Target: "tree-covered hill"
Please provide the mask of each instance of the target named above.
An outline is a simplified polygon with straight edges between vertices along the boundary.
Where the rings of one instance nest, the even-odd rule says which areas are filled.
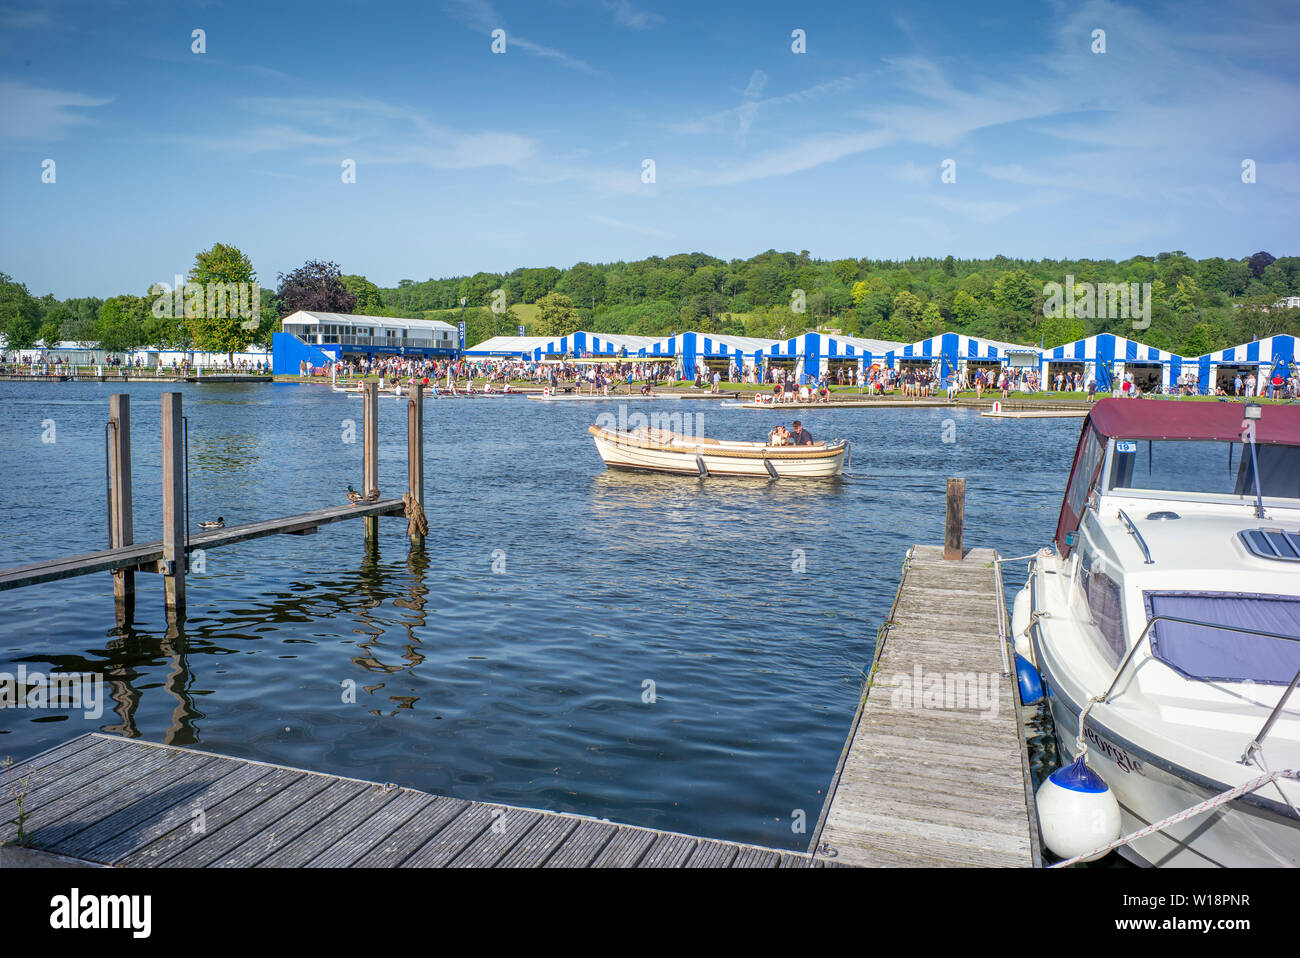
[[[817,260],[807,253],[767,251],[750,258],[726,261],[703,253],[684,253],[629,262],[579,263],[570,267],[522,267],[505,274],[484,273],[416,282],[404,279],[394,288],[380,288],[364,276],[343,273],[335,264],[312,263],[281,277],[278,291],[262,290],[263,322],[251,339],[264,343],[302,292],[294,278],[313,267],[329,267],[326,285],[338,303],[355,302],[352,312],[467,321],[467,342],[472,344],[525,327],[529,334],[556,336],[580,327],[601,332],[663,335],[688,329],[783,339],[812,328],[835,329],[850,335],[909,342],[946,331],[1027,344],[1057,345],[1100,332],[1112,332],[1191,357],[1279,332],[1300,333],[1300,310],[1277,307],[1284,297],[1300,295],[1300,256],[1275,257],[1263,251],[1238,259],[1192,259],[1180,250],[1120,260],[1054,260],[923,258],[900,261],[863,259]],[[188,345],[191,331],[181,320],[158,320],[150,311],[151,298],[127,294],[107,300],[36,298],[20,283],[0,272],[0,330],[13,348],[44,337],[100,342],[118,349],[149,343]],[[1152,303],[1149,328],[1135,328],[1131,319],[1046,316],[1046,284],[1064,284],[1071,275],[1075,284],[1149,283]]]
[[[1120,260],[1052,260],[923,258],[900,261],[861,259],[815,260],[807,253],[767,251],[749,259],[726,261],[698,252],[626,262],[518,269],[504,275],[484,273],[418,282],[403,280],[394,288],[379,290],[386,310],[407,315],[466,307],[470,343],[517,328],[489,311],[493,290],[504,289],[507,304],[534,304],[552,292],[569,297],[581,327],[596,331],[654,335],[689,329],[765,337],[788,337],[810,328],[833,328],[852,335],[909,342],[945,331],[1029,344],[1057,345],[1099,332],[1114,332],[1190,356],[1278,332],[1300,333],[1300,311],[1270,308],[1284,296],[1300,295],[1300,257],[1275,258],[1263,252],[1239,259],[1193,259],[1180,251]],[[1152,300],[1151,327],[1136,331],[1130,319],[1045,318],[1044,285],[1065,282],[1069,275],[1077,283],[1150,283]],[[801,289],[806,312],[791,311]],[[555,331],[530,325],[529,331],[545,335]]]

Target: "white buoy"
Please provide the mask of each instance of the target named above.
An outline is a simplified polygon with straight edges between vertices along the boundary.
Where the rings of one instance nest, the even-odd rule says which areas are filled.
[[[1042,784],[1035,795],[1044,844],[1061,859],[1069,859],[1105,845],[1121,835],[1121,820],[1118,802],[1110,788],[1100,776],[1087,766],[1084,755],[1071,764],[1056,770]],[[1102,856],[1094,855],[1082,860],[1090,861]]]
[[[1031,591],[1028,581],[1025,586],[1014,596],[1011,619],[1011,625],[1015,652],[1020,655],[1032,664],[1037,665],[1033,652],[1032,643],[1025,633],[1030,620],[1030,607]]]

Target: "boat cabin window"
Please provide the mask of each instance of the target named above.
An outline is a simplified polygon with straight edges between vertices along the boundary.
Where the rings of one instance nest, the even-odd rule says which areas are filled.
[[[1090,430],[1082,444],[1074,470],[1070,478],[1065,499],[1065,504],[1076,518],[1081,515],[1088,496],[1096,484],[1106,447],[1100,435],[1094,430]]]
[[[1239,442],[1168,440],[1117,440],[1114,445],[1109,482],[1110,490],[1137,490],[1253,497],[1255,491],[1255,478],[1249,446]],[[1269,498],[1300,499],[1300,447],[1261,443],[1256,447],[1263,495]]]

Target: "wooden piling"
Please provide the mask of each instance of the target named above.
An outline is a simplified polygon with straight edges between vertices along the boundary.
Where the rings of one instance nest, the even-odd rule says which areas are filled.
[[[947,481],[944,556],[945,560],[960,560],[963,556],[963,542],[965,482],[965,478],[949,478]]]
[[[368,497],[378,493],[378,385],[374,382],[366,382],[363,388],[363,494]],[[363,519],[365,541],[376,542],[378,538],[379,521],[377,515]]]
[[[423,385],[417,382],[408,403],[408,492],[413,502],[423,508],[424,477]],[[426,538],[413,528],[410,537],[413,546],[423,547]]]
[[[162,402],[163,567],[166,599],[166,611],[168,622],[184,618],[186,557],[184,446],[182,408],[182,394],[178,392],[163,393]]]
[[[110,427],[108,431],[108,504],[109,526],[108,545],[111,550],[133,545],[132,477],[131,469],[129,399],[128,394],[113,394],[110,399]],[[119,626],[133,618],[135,598],[135,572],[129,568],[113,572],[113,584],[116,616]]]

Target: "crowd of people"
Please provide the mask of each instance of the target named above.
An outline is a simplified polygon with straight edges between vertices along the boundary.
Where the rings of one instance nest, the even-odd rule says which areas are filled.
[[[200,363],[189,356],[173,357],[165,362],[160,356],[155,364],[139,354],[133,356],[109,355],[100,357],[94,362],[76,362],[73,357],[62,355],[29,354],[0,354],[0,367],[6,374],[59,376],[75,374],[79,370],[107,370],[115,374],[125,373],[143,376],[158,375],[190,375],[197,372],[210,373],[246,373],[269,374],[272,368],[269,361],[240,358],[233,361],[226,357]]]
[[[931,398],[944,391],[949,397],[972,390],[979,399],[989,392],[1008,399],[1013,393],[1078,393],[1094,399],[1099,391],[1095,375],[1079,369],[1058,369],[1044,378],[1038,368],[966,363],[956,372],[941,370],[939,363],[905,363],[896,368],[874,365],[867,369],[838,363],[823,375],[798,375],[794,362],[770,362],[763,366],[730,362],[699,363],[693,376],[696,387],[718,392],[724,383],[771,386],[770,392],[758,393],[758,403],[826,402],[831,400],[831,386],[854,388],[863,393],[900,395],[909,398]],[[510,384],[521,382],[603,396],[617,390],[651,396],[657,385],[669,381],[692,381],[678,361],[641,359],[527,360],[511,358],[411,358],[391,356],[344,361],[315,371],[302,364],[301,375],[332,374],[341,379],[376,376],[391,382],[427,380],[453,392],[480,382],[486,392],[509,391]],[[1238,372],[1233,380],[1215,384],[1213,395],[1243,397],[1300,398],[1300,367],[1293,366],[1290,376]],[[1170,387],[1127,372],[1111,385],[1113,395],[1135,398],[1145,395],[1196,395],[1200,385],[1196,369],[1185,369]]]

